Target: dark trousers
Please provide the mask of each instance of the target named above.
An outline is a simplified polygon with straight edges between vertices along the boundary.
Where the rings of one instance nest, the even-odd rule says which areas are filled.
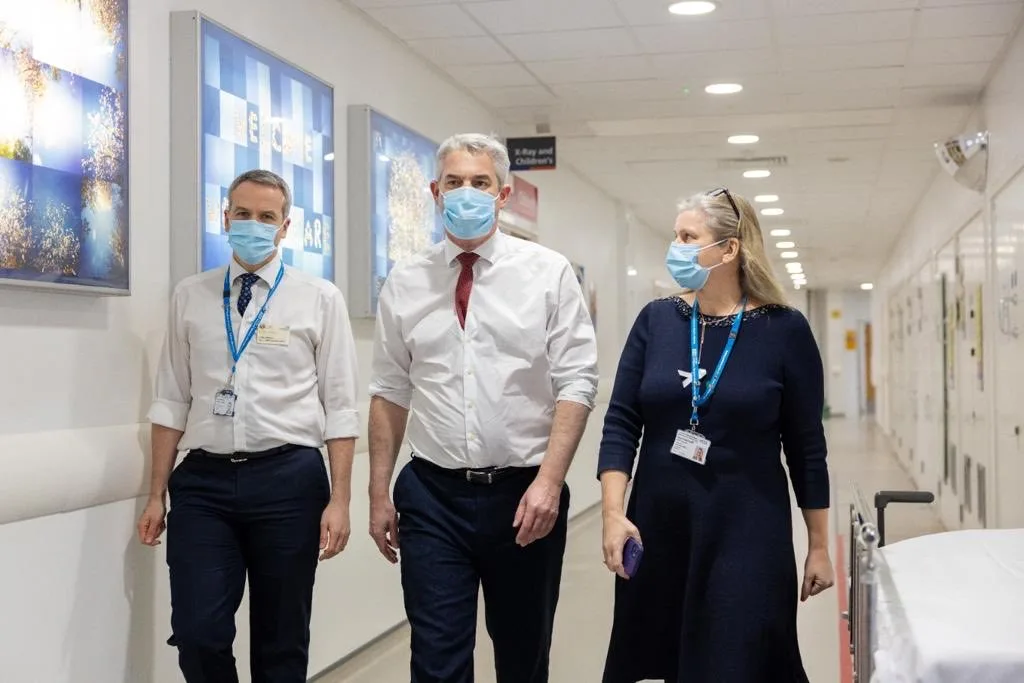
[[[232,647],[235,636],[235,615],[249,577],[252,683],[305,683],[308,663],[309,628],[314,577],[318,561],[320,518],[329,499],[329,481],[323,459],[316,449],[295,447],[286,452],[240,462],[191,453],[172,473],[169,488],[171,506],[167,522],[167,548],[172,604],[172,636],[168,643],[178,648],[180,667],[187,683],[238,683]]]
[[[395,485],[394,498],[399,517],[400,566],[406,612],[412,629],[411,683],[473,683],[473,663],[479,590],[483,587],[487,630],[493,642],[498,683],[544,683],[548,682],[549,656],[565,546],[569,491],[563,487],[558,520],[549,535],[521,549],[515,542],[517,530],[512,526],[519,503],[537,472],[529,468],[492,484],[471,483],[416,459],[401,471]]]

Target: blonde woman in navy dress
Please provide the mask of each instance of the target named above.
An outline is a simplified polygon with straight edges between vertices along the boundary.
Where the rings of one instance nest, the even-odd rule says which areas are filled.
[[[603,683],[632,683],[647,679],[678,683],[807,683],[797,639],[798,588],[800,602],[834,585],[834,574],[828,550],[829,483],[823,425],[823,372],[820,354],[805,317],[789,306],[768,262],[756,213],[744,198],[721,189],[691,198],[680,209],[666,264],[677,283],[691,294],[651,302],[639,314],[623,350],[604,427],[599,463],[604,519],[603,548],[606,565],[616,574],[615,613]],[[801,581],[796,574],[789,482],[806,523],[809,545]],[[631,578],[623,565],[623,547],[630,536],[642,545],[643,555]],[[628,508],[623,507],[630,476],[634,478]],[[784,452],[790,480],[781,462]]]

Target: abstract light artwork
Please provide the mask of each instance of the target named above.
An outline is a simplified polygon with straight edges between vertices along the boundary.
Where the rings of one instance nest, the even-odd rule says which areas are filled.
[[[371,157],[371,200],[372,208],[370,229],[372,236],[372,310],[376,310],[378,293],[392,267],[399,261],[411,256],[444,238],[444,229],[430,190],[430,182],[436,178],[436,160],[437,144],[371,109],[370,115]]]
[[[228,204],[228,190],[235,177],[250,169],[268,169],[283,177],[292,189],[291,225],[281,250],[283,262],[312,275],[334,280],[334,176],[333,89],[327,84],[204,18],[200,27],[202,77],[201,110],[202,253],[201,266],[203,270],[225,266],[231,255],[223,225],[223,214]]]
[[[127,0],[34,0],[0,3],[0,281],[112,293],[128,293],[129,286],[128,163],[128,87]]]

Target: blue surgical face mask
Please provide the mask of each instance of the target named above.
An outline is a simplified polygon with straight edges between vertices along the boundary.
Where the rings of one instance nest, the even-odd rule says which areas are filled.
[[[670,244],[666,259],[666,265],[669,272],[680,287],[695,291],[702,289],[708,280],[711,270],[721,264],[708,268],[699,264],[698,259],[699,253],[705,249],[721,244],[728,240],[722,240],[718,242],[704,246],[674,242]]]
[[[457,239],[470,240],[486,236],[495,223],[496,217],[495,208],[497,197],[486,192],[470,187],[461,187],[443,194],[443,222],[448,232]]]
[[[261,263],[272,255],[277,249],[275,240],[280,227],[271,224],[267,224],[252,220],[232,220],[229,225],[228,240],[231,247],[238,259],[247,264],[253,265]]]

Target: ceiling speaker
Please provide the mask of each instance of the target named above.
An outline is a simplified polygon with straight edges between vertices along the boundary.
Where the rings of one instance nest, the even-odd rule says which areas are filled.
[[[963,186],[977,192],[984,191],[987,178],[987,168],[989,133],[985,131],[969,135],[962,135],[951,138],[942,143],[934,143],[935,152],[940,164],[953,179]]]

